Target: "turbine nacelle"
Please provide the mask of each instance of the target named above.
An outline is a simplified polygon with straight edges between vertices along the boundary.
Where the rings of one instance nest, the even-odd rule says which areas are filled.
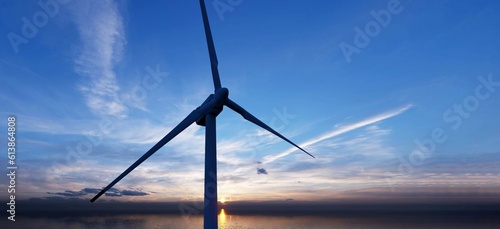
[[[209,113],[215,116],[218,116],[223,109],[223,107],[227,101],[229,92],[227,88],[222,87],[216,90],[215,94],[210,94],[204,102],[196,109],[201,109],[206,110],[203,108],[210,107],[208,113]],[[203,117],[196,121],[196,125],[197,124],[201,126],[206,126],[206,119],[204,115]]]

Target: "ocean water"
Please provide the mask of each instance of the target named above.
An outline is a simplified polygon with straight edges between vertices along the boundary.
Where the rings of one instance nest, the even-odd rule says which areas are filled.
[[[496,215],[444,214],[424,214],[384,215],[372,216],[368,215],[346,216],[278,216],[254,215],[233,215],[225,213],[219,215],[219,228],[230,229],[308,229],[317,229],[354,228],[358,229],[379,228],[383,229],[398,228],[408,229],[417,228],[500,228],[500,214]],[[178,215],[143,214],[134,214],[132,215],[94,216],[48,217],[18,217],[15,222],[1,223],[0,228],[58,229],[60,228],[71,229],[127,228],[142,229],[168,228],[173,229],[188,229],[203,228],[203,215],[185,217]]]

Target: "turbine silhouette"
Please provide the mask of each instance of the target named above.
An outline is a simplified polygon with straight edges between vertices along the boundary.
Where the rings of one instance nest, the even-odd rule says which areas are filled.
[[[221,86],[218,69],[218,62],[210,28],[204,0],[200,0],[200,4],[210,59],[212,75],[215,89],[214,94],[210,94],[202,104],[193,111],[164,137],[134,163],[89,201],[93,202],[97,199],[143,162],[163,146],[193,123],[195,122],[201,126],[205,126],[205,169],[204,192],[204,229],[210,229],[217,228],[217,174],[216,151],[216,118],[225,105],[239,114],[244,118],[249,121],[272,133],[296,147],[310,156],[315,157],[264,123],[233,101],[228,98],[228,89]]]

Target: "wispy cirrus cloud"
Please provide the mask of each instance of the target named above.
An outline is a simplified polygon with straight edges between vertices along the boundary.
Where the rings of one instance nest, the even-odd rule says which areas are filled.
[[[366,119],[359,122],[343,126],[327,132],[300,144],[298,144],[302,147],[304,147],[315,144],[319,142],[339,135],[362,127],[393,117],[399,115],[413,106],[409,103],[408,105],[392,110],[376,115]],[[264,157],[263,164],[272,162],[280,158],[290,154],[298,149],[295,148],[289,148],[289,149],[280,153],[276,155],[268,156]]]
[[[85,77],[79,88],[85,97],[87,105],[95,113],[101,115],[125,116],[126,107],[118,96],[119,87],[114,69],[117,62],[121,60],[123,49],[126,42],[123,25],[123,19],[116,3],[112,0],[104,0],[100,1],[79,1],[75,3],[73,11],[74,21],[81,40],[81,44],[79,48],[79,52],[74,61],[76,73]]]

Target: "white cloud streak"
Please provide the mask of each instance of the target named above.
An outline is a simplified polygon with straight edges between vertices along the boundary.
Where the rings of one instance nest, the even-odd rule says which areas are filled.
[[[326,139],[328,139],[342,134],[365,126],[387,119],[399,115],[413,106],[409,103],[408,105],[374,116],[366,119],[359,122],[344,126],[325,133],[314,138],[299,145],[302,147],[306,147],[317,143]],[[292,147],[276,155],[268,156],[264,157],[263,164],[272,162],[280,158],[288,155],[297,150],[296,148]]]
[[[85,97],[87,105],[93,112],[100,115],[125,116],[126,107],[120,99],[118,95],[120,88],[118,84],[114,70],[115,64],[120,61],[123,49],[126,42],[124,34],[123,21],[119,10],[116,3],[111,0],[104,0],[100,1],[79,1],[74,4],[74,20],[81,39],[81,45],[79,54],[75,59],[75,71],[80,75],[85,77],[84,83],[79,88],[83,93]]]

